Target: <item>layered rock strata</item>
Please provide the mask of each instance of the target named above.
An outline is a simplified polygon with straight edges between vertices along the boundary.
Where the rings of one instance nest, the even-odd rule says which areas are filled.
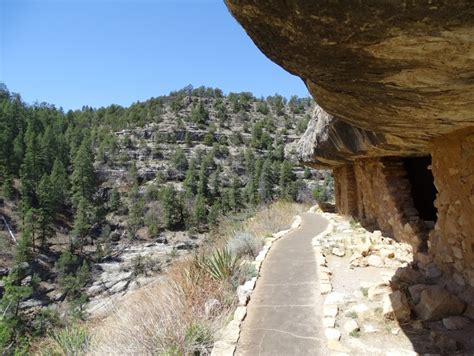
[[[432,261],[461,287],[474,287],[474,125],[474,2],[468,0],[407,2],[402,0],[380,1],[226,0],[228,8],[260,49],[272,60],[290,72],[301,77],[318,104],[307,130],[299,144],[300,160],[307,165],[333,169],[336,185],[336,200],[338,212],[356,217],[368,225],[372,225],[399,240],[411,243],[418,257]],[[415,161],[411,157],[425,157]]]

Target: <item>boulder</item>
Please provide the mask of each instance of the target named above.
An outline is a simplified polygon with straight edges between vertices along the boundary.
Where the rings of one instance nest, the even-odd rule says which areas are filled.
[[[461,316],[450,316],[452,317],[443,318],[442,321],[444,327],[449,330],[460,330],[465,328],[471,323],[469,319],[465,317]]]
[[[381,257],[377,255],[370,255],[367,259],[367,261],[368,265],[374,267],[379,267],[377,268],[383,267],[384,264],[383,261]]]
[[[416,305],[414,309],[418,317],[422,320],[438,320],[450,316],[462,314],[465,308],[465,303],[455,296],[450,293],[446,290],[440,287],[434,287],[432,288],[424,289],[420,295],[420,302]]]
[[[425,284],[415,284],[408,287],[408,291],[412,300],[414,304],[418,304],[420,300],[421,294],[422,291],[428,288],[433,287]]]
[[[406,298],[405,294],[400,291],[396,291],[384,296],[383,303],[383,315],[387,318],[394,319],[394,318],[401,322],[405,322],[410,320],[411,311]]]

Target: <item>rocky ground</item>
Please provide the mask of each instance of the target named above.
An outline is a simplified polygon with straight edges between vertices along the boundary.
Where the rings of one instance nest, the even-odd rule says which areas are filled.
[[[415,355],[419,354],[472,355],[474,351],[474,294],[472,290],[462,288],[436,268],[428,256],[423,254],[418,256],[418,262],[414,262],[411,246],[383,236],[379,230],[369,231],[352,221],[334,214],[322,213],[331,223],[327,231],[313,240],[313,244],[319,256],[321,289],[327,295],[324,304],[324,321],[328,346],[336,355]]]

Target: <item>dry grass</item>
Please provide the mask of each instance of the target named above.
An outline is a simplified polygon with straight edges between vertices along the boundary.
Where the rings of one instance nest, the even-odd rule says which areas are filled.
[[[276,232],[286,229],[290,227],[295,215],[300,214],[309,209],[309,206],[295,203],[281,201],[273,204],[258,211],[254,218],[248,220],[244,226],[244,230],[254,234],[257,237],[264,238]]]
[[[138,291],[133,294],[108,318],[95,330],[96,335],[97,347],[91,354],[99,355],[106,354],[148,354],[191,355],[197,353],[204,355],[208,354],[213,344],[213,335],[224,325],[225,320],[233,306],[233,295],[227,286],[221,284],[210,277],[193,259],[189,258],[174,265],[166,282],[156,284]],[[210,310],[205,306],[214,300],[217,307]]]
[[[119,354],[198,355],[207,355],[212,348],[215,336],[228,320],[236,304],[235,285],[232,285],[232,280],[216,280],[203,266],[196,257],[189,257],[173,264],[167,275],[166,281],[147,286],[129,295],[110,316],[96,326],[92,331],[95,336],[95,346],[92,355]],[[306,206],[284,202],[279,202],[257,212],[253,218],[242,221],[228,219],[224,220],[214,234],[213,245],[200,252],[201,256],[212,253],[217,248],[225,246],[226,241],[237,233],[244,231],[262,239],[270,234],[289,227],[295,215],[305,211]]]

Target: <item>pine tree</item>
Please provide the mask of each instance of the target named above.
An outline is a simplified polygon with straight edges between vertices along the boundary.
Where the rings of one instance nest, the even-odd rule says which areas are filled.
[[[58,143],[56,139],[55,135],[51,126],[47,126],[44,133],[41,137],[40,143],[41,151],[41,163],[45,172],[51,172],[54,163],[58,153]]]
[[[222,207],[220,202],[219,201],[215,201],[212,205],[209,210],[208,217],[208,223],[211,227],[217,225],[220,216],[222,211]]]
[[[181,198],[173,187],[166,187],[162,189],[161,196],[161,201],[163,208],[164,222],[166,227],[170,229],[175,229],[181,227],[184,223],[183,206]]]
[[[33,249],[33,238],[31,228],[25,225],[22,230],[18,243],[15,253],[15,261],[19,264],[25,262],[30,262],[32,258],[33,254],[32,247]]]
[[[95,173],[93,165],[93,155],[88,144],[85,140],[79,148],[73,162],[73,171],[71,179],[72,185],[72,198],[74,206],[77,207],[82,199],[85,199],[86,203],[92,203],[94,191],[95,191]]]
[[[185,179],[183,184],[187,194],[193,196],[197,193],[197,185],[198,177],[196,173],[196,164],[194,159],[191,159],[190,162],[186,175]]]
[[[241,205],[240,188],[240,182],[238,178],[239,177],[234,177],[230,188],[229,191],[229,205],[232,210],[235,211],[239,209]]]
[[[171,161],[174,166],[177,170],[181,172],[185,172],[188,168],[188,162],[183,150],[181,147],[177,147],[174,153]]]
[[[53,167],[50,178],[53,188],[53,193],[55,202],[55,206],[59,211],[63,206],[67,204],[69,197],[69,193],[70,185],[67,173],[62,162],[58,158],[54,162]]]
[[[271,162],[268,158],[263,164],[260,176],[259,183],[259,187],[258,192],[260,201],[266,203],[270,202],[273,198],[273,188],[274,186],[272,173],[271,168]]]
[[[32,291],[32,287],[23,285],[20,282],[23,272],[19,270],[19,267],[15,267],[3,281],[4,286],[3,287],[4,290],[2,298],[0,300],[0,349],[7,350],[9,345],[25,331],[25,324],[20,311],[20,302],[31,295]]]
[[[54,232],[53,227],[53,223],[55,219],[55,214],[59,209],[55,204],[56,200],[55,197],[57,194],[49,176],[50,175],[45,174],[42,178],[38,187],[38,198],[39,202],[38,211],[38,236],[41,242],[42,246],[44,246],[49,238],[53,236]]]
[[[289,161],[284,161],[281,165],[279,177],[280,196],[287,199],[294,199],[294,183],[296,180],[296,176],[293,170],[293,166]]]
[[[111,211],[117,211],[119,208],[121,204],[120,198],[120,194],[116,188],[115,188],[111,191],[109,203],[109,207]]]
[[[215,172],[211,175],[211,191],[212,197],[213,199],[217,199],[220,195],[220,189],[221,185],[220,176],[220,167],[218,167]]]
[[[85,240],[90,231],[91,225],[91,212],[92,208],[89,202],[83,196],[78,198],[76,211],[74,217],[74,221],[72,235],[73,241],[72,239],[71,249],[79,249],[82,254],[83,245],[85,244]]]
[[[184,139],[185,143],[188,148],[191,147],[192,147],[192,142],[190,133],[187,130],[185,133],[185,137]]]
[[[15,190],[13,184],[13,180],[11,176],[9,174],[5,176],[1,189],[2,187],[2,194],[5,199],[9,200],[13,200],[15,196]]]
[[[130,239],[135,239],[137,231],[143,226],[142,216],[143,218],[143,208],[144,204],[143,199],[138,199],[135,201],[132,200],[130,205],[128,217],[127,228]]]
[[[24,215],[30,208],[36,208],[38,201],[36,193],[42,171],[41,166],[40,148],[38,142],[37,137],[33,129],[33,125],[30,120],[25,136],[26,146],[26,153],[20,170],[21,184],[22,211]]]
[[[205,166],[204,161],[201,165],[199,173],[199,179],[197,189],[197,194],[207,198],[209,197],[208,180],[206,165]]]
[[[198,228],[199,229],[203,229],[207,221],[206,200],[206,199],[203,195],[199,194],[198,194],[196,198],[195,205],[193,211],[193,218],[195,223]]]

